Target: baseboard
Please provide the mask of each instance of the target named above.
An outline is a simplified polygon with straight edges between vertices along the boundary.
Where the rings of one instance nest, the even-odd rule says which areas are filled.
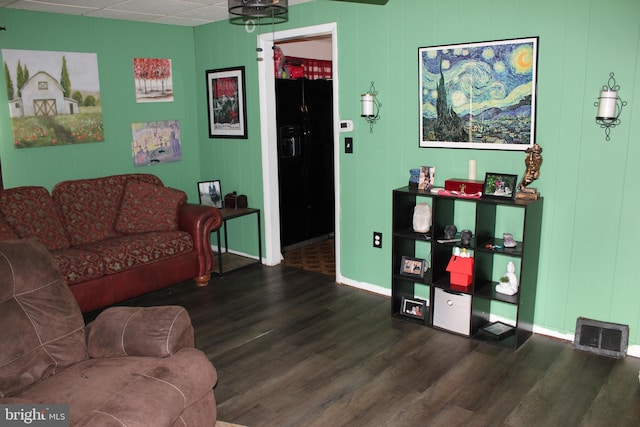
[[[337,282],[345,285],[359,289],[378,294],[389,297],[391,297],[391,290],[387,288],[367,283],[354,281],[341,276],[336,278]]]
[[[340,276],[338,282],[339,283],[359,289],[389,297],[391,296],[391,290],[380,286],[356,281]],[[573,343],[575,336],[574,334],[564,334],[544,327],[533,325],[533,333],[550,337]],[[640,358],[640,345],[629,345],[627,351],[627,355],[633,357]]]
[[[258,260],[258,256],[248,254],[243,252],[232,250],[228,250],[224,247],[221,247],[221,250],[223,253],[226,252],[237,255],[252,259],[254,259]],[[214,257],[217,261],[218,252],[217,251],[218,247],[213,245],[211,246],[212,252],[214,253]],[[262,260],[264,264],[264,260],[265,262],[264,256]]]

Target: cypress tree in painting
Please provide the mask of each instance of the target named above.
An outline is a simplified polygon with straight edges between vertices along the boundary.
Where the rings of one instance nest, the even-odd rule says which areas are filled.
[[[62,56],[62,68],[61,72],[60,83],[63,89],[63,93],[65,98],[70,98],[71,94],[71,84],[69,74],[67,68],[66,56]]]
[[[437,95],[436,106],[437,118],[434,126],[434,130],[436,137],[439,141],[468,141],[469,137],[468,133],[465,129],[462,121],[453,108],[448,106],[444,75],[442,71],[442,55],[440,58],[440,79],[437,88]]]
[[[4,62],[4,69],[7,91],[9,101],[14,99],[14,88],[10,73],[6,62]]]

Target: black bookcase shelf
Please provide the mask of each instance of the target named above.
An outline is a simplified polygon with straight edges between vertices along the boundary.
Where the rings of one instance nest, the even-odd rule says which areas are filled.
[[[404,186],[393,191],[392,258],[392,315],[419,324],[459,334],[497,346],[516,349],[530,337],[533,323],[538,269],[543,202],[542,197],[537,200],[467,199],[443,196]],[[468,287],[463,288],[451,284],[446,268],[455,247],[466,248],[474,258],[473,283]],[[469,245],[462,245],[458,242],[437,242],[444,239],[444,227],[455,223],[457,207],[464,215],[474,211],[475,218],[464,218],[474,224],[473,237]],[[495,277],[495,271],[510,260],[514,261],[519,282],[519,292],[511,297],[494,291],[500,277]],[[417,287],[428,287],[429,303],[424,321],[401,315],[402,298],[417,298]],[[507,306],[501,310],[512,312],[513,334],[498,340],[481,329],[494,320],[492,314],[502,315],[499,305]],[[416,203],[429,203],[432,210],[433,223],[429,233],[415,233],[412,226],[413,212]],[[399,274],[402,256],[422,258],[429,262],[429,267],[423,278],[411,278]],[[509,232],[520,238],[515,248],[504,248],[503,232]],[[506,216],[512,219],[508,224],[519,224],[511,230],[496,229]],[[442,297],[452,296],[446,302],[447,307],[437,305],[436,292]],[[449,329],[448,322],[457,325]],[[458,331],[461,324],[463,332]],[[457,305],[451,301],[463,303]]]

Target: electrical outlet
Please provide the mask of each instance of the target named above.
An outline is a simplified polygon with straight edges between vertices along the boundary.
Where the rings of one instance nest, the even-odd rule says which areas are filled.
[[[382,248],[382,233],[380,232],[373,232],[373,247],[376,248]]]
[[[351,137],[346,137],[345,140],[345,153],[353,153],[353,138]]]

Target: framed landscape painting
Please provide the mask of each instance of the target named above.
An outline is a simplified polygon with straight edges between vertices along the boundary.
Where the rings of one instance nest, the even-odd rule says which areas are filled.
[[[419,105],[420,147],[469,148],[474,149],[525,150],[535,143],[536,77],[538,37],[427,47],[419,48]]]
[[[104,127],[101,107],[102,103],[99,80],[97,54],[91,53],[60,51],[43,51],[2,49],[8,99],[8,104],[13,134],[13,144],[15,148],[28,148],[99,142],[104,141]]]

